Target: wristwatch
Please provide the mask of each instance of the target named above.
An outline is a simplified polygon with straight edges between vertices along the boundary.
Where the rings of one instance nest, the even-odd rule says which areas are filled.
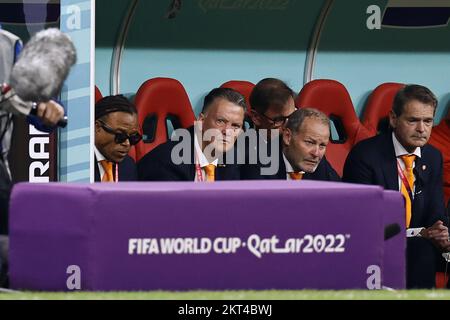
[[[423,227],[421,228],[410,228],[406,230],[406,236],[409,237],[422,237],[421,233],[425,228]]]

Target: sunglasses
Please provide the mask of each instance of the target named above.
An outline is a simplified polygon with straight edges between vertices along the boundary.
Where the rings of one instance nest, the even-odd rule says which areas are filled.
[[[135,133],[131,135],[129,135],[123,132],[118,132],[113,129],[107,125],[107,124],[100,120],[97,120],[100,124],[103,129],[104,130],[109,133],[115,136],[115,143],[120,144],[124,142],[128,139],[131,146],[132,145],[136,145],[142,138],[142,137],[139,133]]]

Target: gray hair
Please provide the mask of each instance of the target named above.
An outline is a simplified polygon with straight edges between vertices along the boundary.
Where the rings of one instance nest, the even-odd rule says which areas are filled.
[[[310,118],[314,118],[318,120],[324,124],[324,125],[329,126],[329,119],[327,115],[320,111],[316,109],[312,108],[300,108],[290,115],[285,125],[285,127],[296,133],[299,131],[305,119]]]

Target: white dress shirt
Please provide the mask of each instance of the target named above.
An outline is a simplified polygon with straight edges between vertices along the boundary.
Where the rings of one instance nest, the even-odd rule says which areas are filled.
[[[289,174],[295,172],[295,171],[292,166],[288,160],[285,156],[284,153],[282,153],[283,159],[286,169],[286,180],[293,180]],[[303,171],[299,171],[303,174],[305,173]]]
[[[105,172],[102,165],[101,165],[100,161],[107,160],[99,150],[94,145],[94,151],[97,163],[96,164],[99,170],[100,176],[100,182]]]
[[[413,153],[409,153],[401,144],[396,137],[394,133],[395,132],[392,132],[392,136],[395,153],[395,155],[399,164],[403,171],[404,169],[405,171],[405,165],[403,161],[400,157],[400,156],[405,155],[412,155],[412,154],[416,155],[416,157],[420,158],[421,156],[421,150],[418,146]],[[402,182],[402,181],[399,175],[398,174],[398,179],[399,191],[401,190]],[[414,185],[412,191],[413,198],[414,196],[415,186]],[[415,161],[413,164],[413,169],[415,166]]]
[[[400,156],[405,155],[409,155],[413,154],[420,158],[421,156],[421,150],[418,146],[413,153],[409,153],[401,144],[396,137],[393,131],[392,133],[392,138],[396,157],[399,164],[403,171],[404,169],[405,171],[405,165],[403,161],[400,157]],[[421,237],[420,232],[425,228],[408,228],[410,229],[406,229],[406,236],[409,237]],[[399,191],[401,191],[402,181],[399,175],[398,174],[398,179]],[[412,195],[414,199],[415,186],[413,186]],[[413,169],[415,166],[415,161],[413,164]]]

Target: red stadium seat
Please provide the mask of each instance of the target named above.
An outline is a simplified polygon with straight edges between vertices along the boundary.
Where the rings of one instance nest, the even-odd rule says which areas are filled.
[[[245,97],[247,108],[245,117],[244,122],[247,122],[249,127],[253,126],[250,116],[249,118],[249,113],[251,109],[251,106],[249,100],[250,95],[255,85],[251,82],[243,80],[232,80],[227,82],[226,82],[221,85],[222,88],[229,88],[233,89],[241,94]]]
[[[247,106],[247,113],[251,107],[249,100],[250,95],[255,85],[251,82],[242,80],[232,80],[222,84],[220,87],[225,88],[229,88],[233,89],[243,95],[245,98]]]
[[[444,186],[445,204],[450,200],[450,108],[446,118],[441,121],[439,125],[435,126],[432,130],[431,136],[429,142],[432,145],[440,151],[443,157],[443,174]]]
[[[139,123],[143,131],[143,140],[136,145],[136,161],[138,161],[147,153],[160,144],[169,140],[169,135],[166,121],[171,120],[174,129],[183,128],[187,128],[193,125],[195,118],[189,98],[182,84],[177,80],[169,78],[153,78],[143,83],[140,87],[135,98],[135,103],[138,110]]]
[[[406,85],[399,83],[383,83],[376,88],[372,93],[369,98],[363,114],[362,123],[369,131],[372,136],[376,135],[378,132],[387,130],[389,125],[388,119],[389,111],[391,110],[394,98],[396,94],[399,90]]]
[[[344,85],[334,80],[321,79],[314,80],[306,84],[301,90],[296,100],[297,107],[310,107],[318,109],[328,115],[333,122],[339,135],[339,140],[331,139],[327,148],[326,157],[340,176],[342,176],[344,164],[347,156],[353,145],[362,140],[369,137],[370,135],[366,128],[361,124],[357,116],[349,94]]]
[[[96,85],[95,87],[95,102],[98,102],[101,98],[102,100],[103,96],[98,87]]]

